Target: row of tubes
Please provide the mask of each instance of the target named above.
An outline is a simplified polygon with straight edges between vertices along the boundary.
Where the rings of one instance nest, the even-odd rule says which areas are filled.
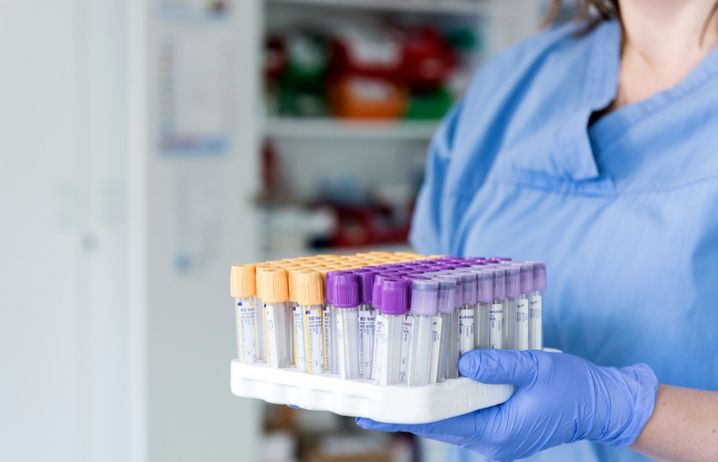
[[[263,362],[273,368],[292,368],[312,374],[333,374],[345,379],[368,380],[381,385],[402,384],[420,386],[458,377],[457,363],[461,354],[477,348],[510,349],[542,349],[542,292],[546,287],[546,268],[543,262],[514,262],[507,258],[427,257],[409,253],[372,252],[343,257],[323,256],[290,259],[253,265],[234,265],[231,270],[231,293],[235,299],[238,359],[244,363]]]

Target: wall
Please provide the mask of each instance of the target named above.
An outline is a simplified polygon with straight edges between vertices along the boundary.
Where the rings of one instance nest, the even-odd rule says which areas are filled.
[[[126,11],[122,3],[108,1],[50,0],[34,2],[3,2],[0,6],[0,54],[3,58],[0,103],[0,209],[2,213],[0,245],[0,362],[4,365],[0,387],[0,460],[44,461],[127,461],[129,444],[127,321],[127,206],[126,199],[127,159],[125,155],[126,108],[124,88],[127,50],[125,32]]]
[[[255,260],[257,247],[251,201],[258,179],[257,141],[252,136],[240,136],[237,127],[250,128],[256,123],[256,102],[251,98],[241,99],[234,89],[240,86],[256,87],[258,76],[251,70],[259,68],[254,50],[258,39],[252,33],[252,24],[259,11],[239,0],[225,22],[205,26],[177,21],[163,21],[154,10],[149,10],[149,54],[147,64],[149,131],[146,138],[148,155],[142,164],[146,202],[141,230],[146,240],[146,260],[140,271],[146,272],[145,308],[147,453],[149,462],[213,461],[250,461],[256,459],[261,407],[259,402],[234,397],[230,392],[229,365],[236,352],[232,301],[229,295],[229,268],[232,263]],[[230,102],[232,123],[230,148],[222,154],[175,155],[159,151],[159,101],[163,91],[158,74],[159,48],[168,35],[180,36],[188,33],[197,34],[199,41],[205,33],[227,36],[230,51],[227,57],[228,71],[234,79],[223,96]]]

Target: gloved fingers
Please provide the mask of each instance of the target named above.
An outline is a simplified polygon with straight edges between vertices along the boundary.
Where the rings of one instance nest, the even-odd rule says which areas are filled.
[[[370,430],[389,432],[405,432],[412,433],[418,436],[433,439],[452,444],[458,444],[463,441],[474,436],[476,428],[475,414],[480,411],[474,412],[438,421],[422,424],[394,424],[379,422],[370,419],[358,417],[355,422],[362,428]]]
[[[459,363],[459,372],[464,376],[480,382],[491,384],[515,384],[519,386],[526,386],[534,382],[538,373],[538,362],[533,352],[525,350],[521,351],[515,350],[492,350],[473,350],[461,356]]]

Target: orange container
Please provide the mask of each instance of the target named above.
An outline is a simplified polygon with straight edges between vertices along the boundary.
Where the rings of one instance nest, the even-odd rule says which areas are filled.
[[[408,100],[408,93],[405,87],[387,80],[355,77],[345,77],[331,84],[329,88],[329,98],[332,111],[337,117],[351,119],[392,120],[401,118],[406,111]]]

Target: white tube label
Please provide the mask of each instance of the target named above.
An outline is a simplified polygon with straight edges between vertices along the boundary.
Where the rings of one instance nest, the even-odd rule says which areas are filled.
[[[521,350],[525,350],[529,349],[529,301],[527,297],[523,296],[517,300],[516,311],[516,322],[515,345],[516,349]]]
[[[337,372],[333,362],[334,360],[334,333],[332,311],[330,305],[325,305],[323,309],[323,331],[324,353],[324,369],[333,373]]]
[[[264,310],[260,302],[255,297],[251,300],[255,307],[255,329],[256,341],[255,345],[256,351],[256,357],[258,361],[264,361],[265,357],[264,320]]]
[[[294,354],[293,361],[296,368],[301,371],[306,371],[307,367],[305,341],[305,331],[303,309],[300,305],[293,308],[293,329],[294,333],[293,340],[293,352]]]
[[[536,293],[531,295],[530,299],[529,340],[529,348],[533,350],[539,350],[543,348],[542,331],[542,299],[541,295]]]
[[[432,317],[431,347],[430,377],[429,376],[430,383],[436,383],[439,377],[439,370],[441,347],[442,324],[443,318],[439,315]]]
[[[357,310],[354,308],[340,308],[335,311],[336,340],[335,344],[337,347],[335,354],[339,375],[343,378],[350,379],[354,379],[358,378],[358,323]]]
[[[500,302],[491,304],[489,315],[489,348],[494,349],[503,349],[503,322],[504,324],[503,315],[503,303]]]
[[[244,363],[254,363],[257,359],[256,336],[256,311],[255,304],[251,301],[241,299],[236,302],[236,317],[237,343],[239,360]]]
[[[406,314],[403,320],[401,340],[401,351],[400,374],[400,382],[405,384],[406,378],[406,374],[409,360],[414,319],[412,315]]]
[[[304,318],[306,342],[306,349],[307,371],[314,374],[322,373],[324,369],[325,359],[324,348],[322,314],[322,309],[318,307],[306,308],[304,312]]]
[[[264,331],[265,343],[265,349],[266,363],[271,367],[278,368],[280,360],[279,355],[278,334],[282,333],[278,326],[278,322],[275,309],[273,306],[265,304],[264,307],[264,323],[265,327]]]
[[[375,311],[372,309],[364,309],[359,311],[358,321],[359,333],[359,378],[366,379],[370,379],[372,371],[372,362],[375,324]]]
[[[376,314],[372,366],[372,381],[381,385],[387,385],[389,381],[388,360],[388,349],[389,345],[388,332],[388,320],[386,316],[380,312]]]
[[[458,327],[459,331],[459,353],[463,354],[469,351],[473,350],[475,334],[474,330],[475,326],[475,309],[472,307],[464,306],[459,311],[459,323]]]

